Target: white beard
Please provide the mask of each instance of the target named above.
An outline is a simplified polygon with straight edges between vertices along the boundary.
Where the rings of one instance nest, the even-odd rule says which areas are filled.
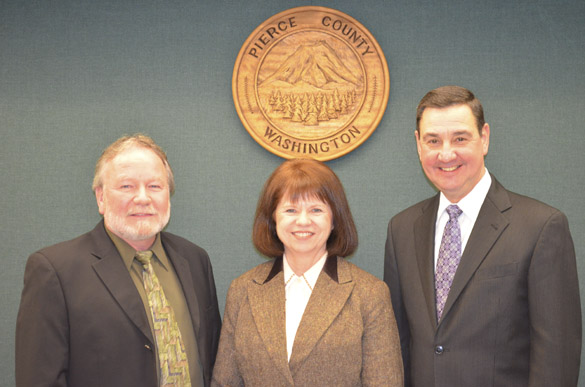
[[[170,202],[169,207],[165,214],[160,214],[154,219],[147,219],[139,221],[132,225],[127,223],[125,217],[116,216],[115,214],[107,210],[104,215],[104,220],[107,228],[120,237],[125,240],[136,241],[140,241],[149,239],[157,235],[168,224],[170,217]],[[155,211],[147,211],[151,213]]]

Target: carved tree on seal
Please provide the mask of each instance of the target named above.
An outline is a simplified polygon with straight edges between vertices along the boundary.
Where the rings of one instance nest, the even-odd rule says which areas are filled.
[[[343,53],[336,52],[327,41],[323,40],[316,41],[312,40],[299,45],[295,52],[279,63],[273,71],[269,72],[267,77],[258,83],[258,88],[261,106],[265,113],[271,120],[288,126],[296,124],[305,132],[321,125],[330,128],[338,129],[344,121],[348,120],[357,109],[364,91],[364,84],[362,72],[355,64],[357,60],[341,60],[349,55],[355,57],[352,51],[346,48]]]

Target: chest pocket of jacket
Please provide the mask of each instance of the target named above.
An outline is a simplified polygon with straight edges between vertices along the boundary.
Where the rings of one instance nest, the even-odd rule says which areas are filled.
[[[501,265],[492,266],[479,269],[476,274],[477,280],[483,280],[494,279],[503,277],[516,275],[518,271],[518,262],[512,262],[512,263]]]

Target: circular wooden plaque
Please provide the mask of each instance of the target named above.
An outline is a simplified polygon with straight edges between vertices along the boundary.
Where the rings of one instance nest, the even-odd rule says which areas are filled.
[[[360,146],[373,132],[379,123],[387,106],[390,82],[387,63],[380,46],[368,30],[353,18],[339,11],[323,7],[305,6],[287,10],[271,17],[255,29],[242,46],[235,63],[232,82],[233,96],[237,112],[245,128],[257,143],[269,151],[284,158],[308,157],[320,160],[330,160],[344,155]]]

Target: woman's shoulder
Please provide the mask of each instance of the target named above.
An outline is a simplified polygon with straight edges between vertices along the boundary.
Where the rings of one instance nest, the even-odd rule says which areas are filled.
[[[338,265],[340,273],[346,271],[350,275],[351,281],[355,281],[357,290],[368,292],[380,292],[384,293],[388,291],[386,283],[374,275],[352,263],[344,259],[338,258],[339,262]]]
[[[274,264],[274,259],[271,259],[256,266],[240,275],[233,280],[231,286],[244,286],[251,281],[262,281],[266,279],[272,268]]]
[[[233,307],[238,308],[243,298],[248,294],[248,290],[250,286],[256,283],[262,283],[267,277],[273,265],[274,259],[260,264],[240,275],[232,281],[229,287],[226,300],[226,311]]]
[[[346,259],[342,258],[338,258],[338,264],[342,269],[344,265],[349,271],[354,279],[362,282],[376,284],[384,283],[383,281],[374,275]]]
[[[345,261],[339,265],[340,269],[344,266],[351,276],[351,280],[354,284],[352,295],[353,300],[359,304],[363,314],[368,314],[380,308],[385,309],[391,308],[390,294],[389,289],[385,282],[365,270],[350,262]]]

